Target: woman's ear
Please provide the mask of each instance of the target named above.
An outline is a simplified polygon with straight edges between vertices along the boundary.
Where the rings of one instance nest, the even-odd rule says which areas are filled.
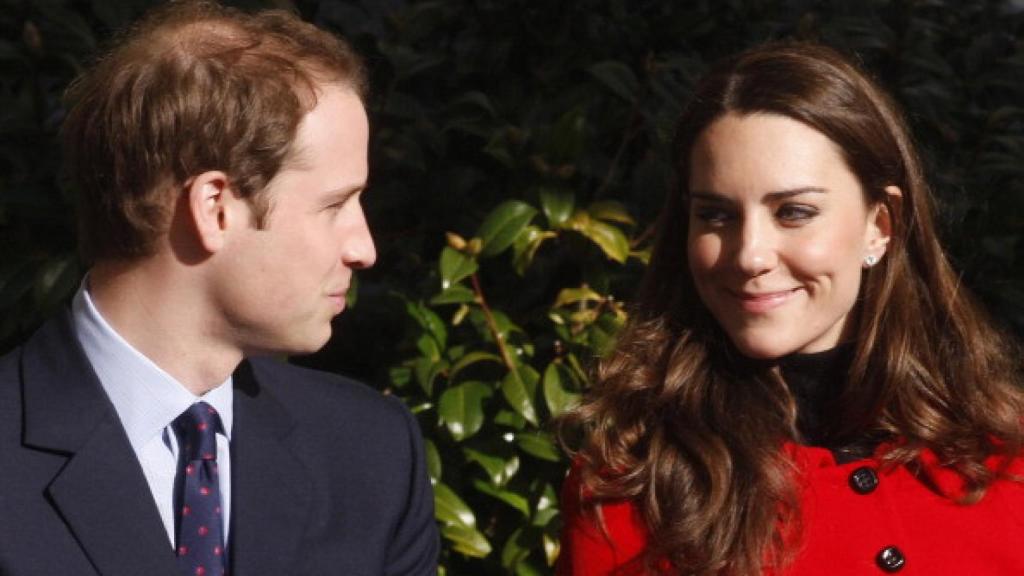
[[[902,191],[898,186],[890,185],[884,189],[888,200],[875,203],[869,212],[866,233],[864,261],[865,267],[868,268],[880,261],[886,252],[892,233],[893,219],[897,217],[902,203]]]

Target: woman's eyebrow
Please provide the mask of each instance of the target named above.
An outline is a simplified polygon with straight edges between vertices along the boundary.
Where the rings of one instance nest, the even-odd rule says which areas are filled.
[[[765,200],[775,201],[787,199],[787,198],[807,193],[818,193],[822,194],[827,193],[827,189],[819,187],[809,186],[805,187],[800,187],[769,192],[765,196]]]
[[[763,199],[767,201],[777,201],[786,199],[795,196],[807,193],[819,193],[823,194],[828,192],[826,188],[811,186],[772,191],[765,194]],[[686,195],[691,199],[697,199],[716,202],[731,202],[731,199],[717,192],[701,190],[691,191]]]

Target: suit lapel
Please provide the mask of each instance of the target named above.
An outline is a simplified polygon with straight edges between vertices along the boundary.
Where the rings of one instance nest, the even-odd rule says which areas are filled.
[[[105,576],[134,576],[140,574],[156,576],[178,576],[176,562],[147,483],[121,424],[72,332],[69,313],[48,323],[25,346],[22,359],[25,411],[25,445],[65,456],[69,459],[46,489],[51,501],[99,573]]]
[[[234,576],[250,576],[258,574],[292,574],[301,572],[300,544],[308,523],[311,483],[304,466],[295,457],[287,439],[295,423],[283,407],[260,385],[253,373],[252,365],[245,361],[234,374],[234,420],[231,443],[231,571]]]

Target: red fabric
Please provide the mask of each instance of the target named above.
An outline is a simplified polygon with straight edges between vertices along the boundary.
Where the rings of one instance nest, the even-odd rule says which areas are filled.
[[[906,559],[903,568],[895,573],[904,576],[949,576],[1024,575],[1024,484],[1007,480],[996,481],[978,504],[960,505],[936,493],[935,489],[954,495],[963,489],[958,474],[940,466],[933,453],[925,453],[918,478],[905,467],[883,472],[876,458],[837,465],[829,450],[787,444],[786,448],[802,473],[802,514],[804,529],[795,561],[780,573],[785,576],[830,576],[886,574],[876,563],[876,556],[887,546],[897,546]],[[571,470],[563,488],[563,516],[562,553],[558,570],[559,576],[594,576],[644,573],[635,566],[644,549],[647,532],[632,501],[609,503],[601,505],[608,537],[580,507],[578,474]],[[849,476],[863,465],[876,470],[879,480],[876,490],[866,494],[859,494],[850,487]],[[1008,471],[1024,477],[1024,461],[1016,458]],[[623,571],[632,561],[633,567]]]

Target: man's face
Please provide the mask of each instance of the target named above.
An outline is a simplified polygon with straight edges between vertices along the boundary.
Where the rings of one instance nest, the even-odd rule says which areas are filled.
[[[331,319],[342,311],[354,269],[371,267],[377,255],[359,199],[367,180],[368,121],[359,96],[343,85],[326,85],[319,92],[317,104],[302,120],[296,136],[296,160],[287,164],[268,186],[271,209],[263,230],[252,224],[237,227],[218,256],[224,258],[215,283],[215,304],[223,313],[229,340],[237,343],[246,353],[270,352],[311,353],[324,346],[331,334]]]

